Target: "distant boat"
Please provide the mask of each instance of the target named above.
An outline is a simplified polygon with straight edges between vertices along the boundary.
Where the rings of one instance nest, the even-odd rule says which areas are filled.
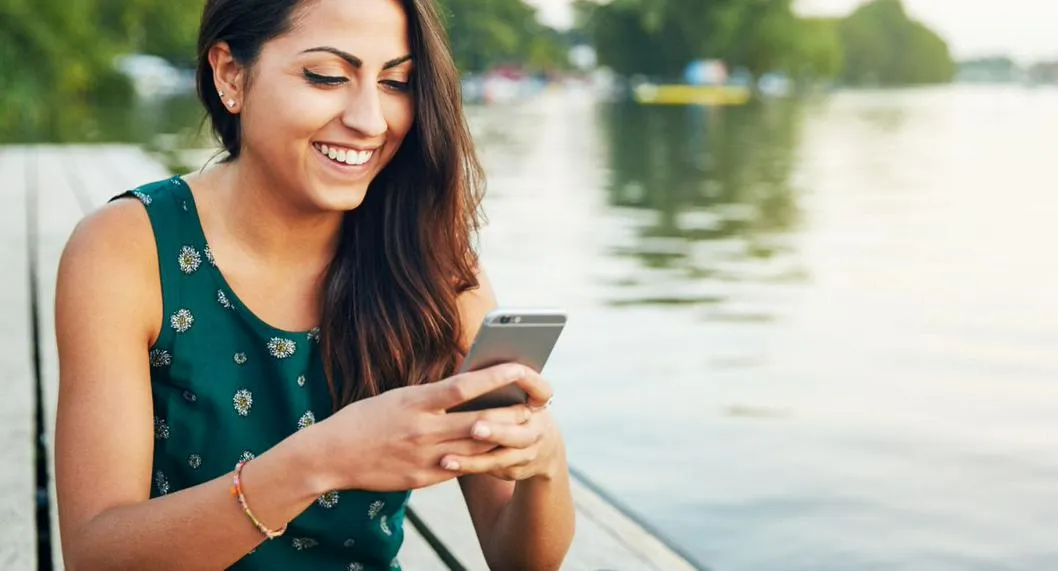
[[[735,106],[744,105],[752,99],[752,91],[749,87],[732,85],[707,85],[661,84],[642,83],[636,86],[633,91],[635,102],[646,105],[692,105],[715,106]]]

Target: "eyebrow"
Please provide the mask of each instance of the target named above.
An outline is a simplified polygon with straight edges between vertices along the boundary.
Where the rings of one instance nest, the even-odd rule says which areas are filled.
[[[353,66],[358,68],[362,66],[363,62],[360,58],[342,50],[328,46],[321,46],[304,50],[302,53],[307,53],[320,52],[333,54],[341,58]],[[383,64],[383,69],[386,70],[395,67],[412,59],[412,55],[408,54],[388,61]]]

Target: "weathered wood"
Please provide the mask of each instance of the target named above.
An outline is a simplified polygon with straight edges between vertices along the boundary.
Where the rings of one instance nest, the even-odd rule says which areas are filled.
[[[619,569],[623,571],[694,571],[695,567],[685,560],[637,523],[574,477],[572,488],[577,513],[576,532],[572,545],[562,569],[580,570]],[[451,481],[412,493],[411,505],[464,567],[471,571],[487,571],[488,567],[481,550],[458,483]]]
[[[404,540],[398,558],[402,568],[408,571],[449,571],[449,569],[423,537],[411,524],[404,524]]]
[[[83,156],[83,151],[75,147],[39,146],[34,148],[37,177],[35,187],[37,192],[38,208],[37,260],[39,280],[38,293],[40,301],[39,322],[41,338],[41,380],[44,393],[45,426],[48,436],[49,468],[52,517],[53,559],[55,569],[63,569],[54,480],[54,454],[52,449],[59,381],[59,369],[54,324],[54,303],[58,265],[62,251],[72,231],[83,216],[83,210],[89,203],[81,191],[86,181],[106,180],[114,174],[106,171],[107,165],[93,156]]]
[[[37,567],[35,510],[36,506],[35,438],[35,379],[32,366],[33,337],[32,333],[26,204],[27,149],[16,147],[0,147],[0,187],[5,205],[0,211],[0,267],[4,268],[7,278],[0,292],[0,329],[6,338],[0,345],[0,568],[12,571],[28,571]]]

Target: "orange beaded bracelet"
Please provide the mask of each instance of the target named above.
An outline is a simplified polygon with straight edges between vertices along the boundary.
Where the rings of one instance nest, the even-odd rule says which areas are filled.
[[[232,495],[236,497],[245,514],[259,531],[269,540],[279,537],[284,534],[287,528],[286,524],[276,530],[269,529],[260,522],[254,515],[250,509],[243,493],[241,486],[240,478],[242,470],[247,461],[239,461],[235,468],[233,478],[233,484],[231,488]]]

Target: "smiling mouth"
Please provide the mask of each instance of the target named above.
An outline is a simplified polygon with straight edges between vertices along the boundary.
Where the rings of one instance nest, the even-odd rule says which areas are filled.
[[[328,145],[322,144],[314,144],[313,146],[323,155],[327,157],[332,161],[339,164],[353,166],[360,166],[365,164],[370,161],[377,149],[365,150],[359,150]]]

